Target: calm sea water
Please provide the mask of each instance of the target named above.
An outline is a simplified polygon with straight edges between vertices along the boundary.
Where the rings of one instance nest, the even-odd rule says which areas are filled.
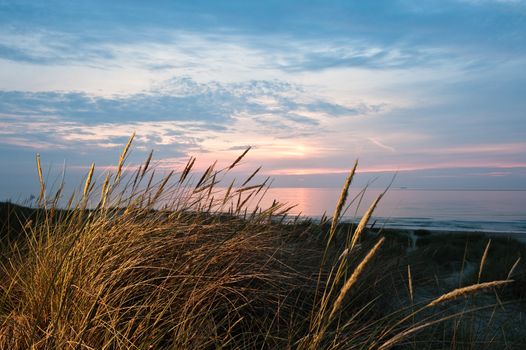
[[[438,229],[445,230],[481,231],[526,233],[526,191],[511,191],[435,190],[396,189],[390,189],[386,194],[375,211],[375,218],[379,224],[384,224],[388,227]],[[334,209],[340,194],[340,189],[332,188],[275,188],[269,190],[262,204],[270,205],[273,199],[297,205],[291,212],[317,218],[326,213],[330,216]],[[379,189],[369,189],[365,194],[359,207],[357,199],[344,216],[344,220],[353,220],[363,214],[370,204],[383,191]],[[357,195],[359,190],[355,190],[348,195],[351,200]]]

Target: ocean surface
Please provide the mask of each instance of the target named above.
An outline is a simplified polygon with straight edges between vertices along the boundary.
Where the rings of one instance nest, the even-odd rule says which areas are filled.
[[[478,190],[439,190],[399,189],[393,188],[388,190],[376,209],[373,220],[377,220],[377,225],[384,225],[388,227],[415,229],[421,228],[435,230],[505,232],[522,233],[526,234],[526,191]],[[325,212],[330,217],[342,190],[335,188],[273,188],[268,191],[261,204],[269,206],[274,199],[291,204],[298,204],[290,213],[319,219]],[[348,201],[354,201],[343,217],[343,221],[353,221],[360,217],[383,189],[368,189],[361,198],[360,193],[361,189],[350,190]]]

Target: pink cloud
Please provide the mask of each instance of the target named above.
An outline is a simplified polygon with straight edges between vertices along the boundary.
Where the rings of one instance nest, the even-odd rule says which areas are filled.
[[[401,172],[416,171],[421,170],[467,168],[492,168],[503,169],[526,168],[526,162],[509,162],[503,161],[498,163],[486,162],[471,162],[460,161],[456,162],[452,162],[428,164],[403,164],[398,166],[394,165],[360,166],[357,168],[359,173]],[[269,175],[301,175],[332,174],[347,173],[350,169],[350,167],[344,168],[287,168],[271,170],[265,173]],[[503,176],[509,174],[508,172],[494,172],[486,174],[492,176]]]

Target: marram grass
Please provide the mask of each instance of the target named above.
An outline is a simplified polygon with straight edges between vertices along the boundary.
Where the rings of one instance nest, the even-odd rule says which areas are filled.
[[[369,349],[414,344],[406,341],[407,337],[446,317],[438,314],[431,323],[427,317],[415,322],[415,314],[477,290],[500,286],[510,281],[499,281],[479,284],[445,294],[416,311],[412,311],[413,286],[407,310],[383,312],[380,302],[391,299],[392,285],[386,272],[395,260],[380,260],[385,238],[375,237],[360,244],[373,211],[381,197],[374,202],[355,230],[349,230],[349,236],[338,243],[336,232],[356,165],[345,183],[331,226],[328,230],[317,224],[285,220],[291,207],[275,201],[269,208],[257,207],[271,182],[253,183],[259,168],[246,179],[230,181],[227,190],[218,187],[246,155],[248,149],[229,166],[219,169],[214,163],[199,177],[192,172],[195,158],[191,158],[181,172],[157,176],[151,154],[134,173],[126,171],[125,163],[131,148],[133,134],[120,156],[115,173],[103,174],[99,185],[93,164],[79,193],[62,200],[62,185],[53,198],[47,198],[40,159],[37,155],[37,169],[40,183],[39,208],[35,217],[22,223],[22,232],[4,246],[0,262],[0,349],[211,349],[215,348],[304,349]]]

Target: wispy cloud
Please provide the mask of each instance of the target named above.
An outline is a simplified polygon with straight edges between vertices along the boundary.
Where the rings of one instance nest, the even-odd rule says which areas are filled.
[[[396,150],[392,147],[385,144],[374,138],[371,137],[367,139],[375,145],[390,152],[396,152]]]
[[[88,123],[152,120],[207,121],[209,129],[219,130],[232,122],[233,115],[240,113],[247,113],[254,115],[275,114],[293,122],[305,124],[316,124],[315,120],[301,114],[317,112],[332,117],[364,114],[377,110],[376,106],[368,106],[361,104],[354,106],[345,106],[310,95],[298,86],[278,81],[252,81],[241,83],[229,83],[223,84],[218,82],[198,83],[187,77],[170,79],[149,90],[136,94],[107,97],[95,96],[80,92],[42,92],[0,91],[0,113],[19,116],[38,115],[53,116]]]

